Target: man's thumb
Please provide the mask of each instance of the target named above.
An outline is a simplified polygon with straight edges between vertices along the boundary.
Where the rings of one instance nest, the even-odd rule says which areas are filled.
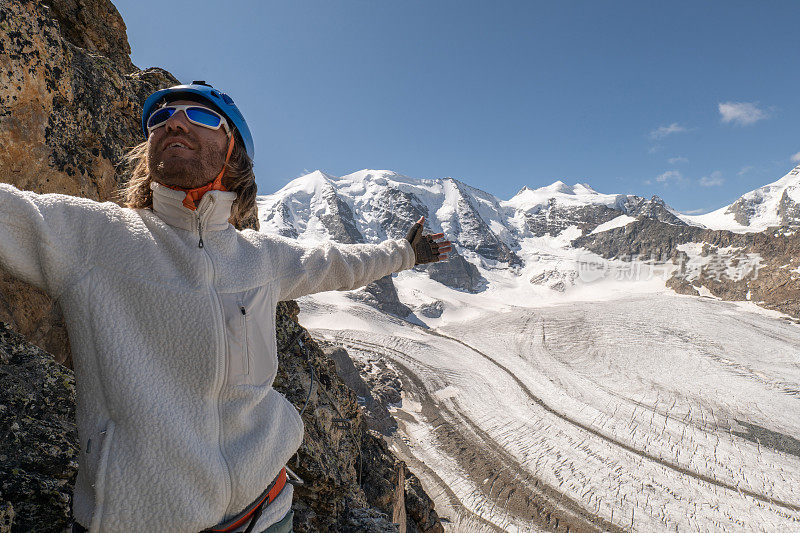
[[[422,223],[418,221],[414,224],[410,228],[407,233],[406,238],[409,242],[413,244],[415,239],[418,234],[422,232]]]

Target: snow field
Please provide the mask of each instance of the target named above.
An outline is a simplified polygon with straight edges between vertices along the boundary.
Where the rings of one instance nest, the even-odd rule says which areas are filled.
[[[355,321],[337,320],[336,332],[324,317],[331,307],[318,303],[307,317],[304,303],[302,319],[328,323],[325,333],[345,345],[375,352],[404,365],[424,386],[422,402],[432,405],[454,428],[472,426],[497,447],[507,469],[521,473],[518,490],[524,493],[533,478],[562,495],[552,502],[554,508],[576,506],[621,528],[639,531],[693,531],[788,530],[800,528],[800,449],[792,454],[753,442],[743,422],[789,438],[800,433],[800,419],[786,415],[798,411],[800,329],[795,326],[736,308],[731,304],[695,298],[652,294],[647,296],[601,302],[573,302],[541,308],[492,313],[479,319],[442,326],[441,332],[464,343],[392,320],[371,309],[351,307]],[[493,500],[475,473],[458,460],[459,450],[449,449],[420,413],[409,412],[414,420],[402,426],[409,434],[409,450],[442,479],[465,509],[503,529],[524,531],[535,523],[531,510]],[[477,439],[472,444],[484,454],[488,444]]]

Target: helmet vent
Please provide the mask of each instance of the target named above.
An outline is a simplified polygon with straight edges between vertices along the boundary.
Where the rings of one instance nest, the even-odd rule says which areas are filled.
[[[204,80],[196,80],[191,82],[192,85],[200,85],[204,86],[211,87],[211,85],[206,83],[206,81]]]

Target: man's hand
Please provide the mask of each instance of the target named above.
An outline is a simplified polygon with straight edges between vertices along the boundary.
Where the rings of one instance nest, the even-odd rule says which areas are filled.
[[[452,250],[451,241],[445,241],[436,242],[436,239],[440,239],[444,237],[444,233],[431,234],[423,235],[424,217],[423,215],[410,229],[405,237],[411,244],[415,252],[416,260],[416,264],[421,264],[447,260],[447,252]]]

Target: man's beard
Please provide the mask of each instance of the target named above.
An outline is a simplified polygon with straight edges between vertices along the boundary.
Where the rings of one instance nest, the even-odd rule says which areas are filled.
[[[191,157],[172,157],[162,160],[163,151],[152,146],[148,149],[148,169],[153,180],[164,185],[173,186],[189,189],[200,187],[212,181],[222,169],[224,164],[223,154],[215,152],[211,147],[196,142],[192,145],[197,147]]]

